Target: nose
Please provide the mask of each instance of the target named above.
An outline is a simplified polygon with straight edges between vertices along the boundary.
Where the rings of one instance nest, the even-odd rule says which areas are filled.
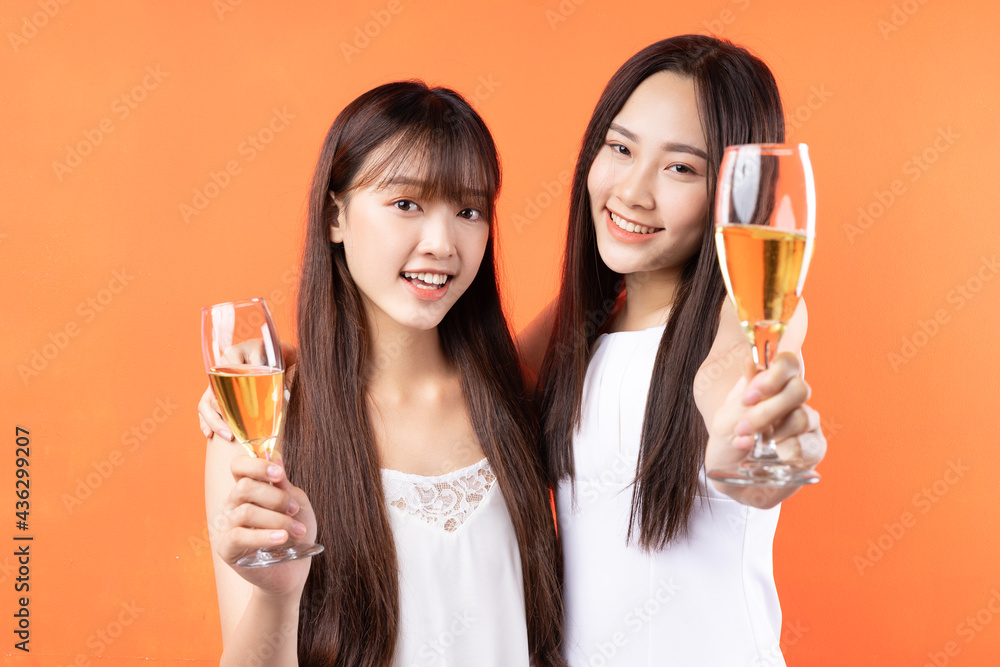
[[[428,254],[440,259],[451,257],[455,252],[455,236],[452,221],[449,215],[441,211],[424,217],[421,240],[417,250],[423,254]]]
[[[626,206],[651,209],[656,205],[653,195],[652,182],[653,176],[652,169],[640,164],[634,164],[622,174],[615,187],[615,194]]]

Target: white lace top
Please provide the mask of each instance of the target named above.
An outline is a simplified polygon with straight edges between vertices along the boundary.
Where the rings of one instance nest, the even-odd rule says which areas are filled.
[[[652,370],[663,326],[641,331],[615,333],[598,337],[585,377],[580,428],[574,435],[575,497],[568,479],[560,483],[557,493],[557,508],[565,562],[566,654],[571,667],[663,667],[785,667],[779,645],[781,614],[772,573],[772,543],[779,510],[754,510],[723,495],[702,477],[688,526],[688,536],[652,554],[626,542],[641,433]]]
[[[399,561],[401,622],[394,667],[466,666],[471,665],[490,667],[528,666],[529,662],[520,558],[511,519],[487,459],[445,475],[427,477],[382,470],[384,492]]]

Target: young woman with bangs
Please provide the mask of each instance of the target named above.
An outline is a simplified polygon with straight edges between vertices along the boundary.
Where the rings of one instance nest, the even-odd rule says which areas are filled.
[[[241,447],[217,435],[207,443],[206,497],[223,633],[223,664],[403,666],[418,665],[561,665],[560,556],[531,417],[512,340],[500,305],[494,257],[495,206],[501,172],[493,139],[479,115],[454,91],[403,81],[375,88],[352,102],[335,120],[321,150],[309,199],[308,225],[298,303],[298,353],[282,438],[284,458],[269,462],[244,455]],[[242,555],[289,540],[326,546],[320,556],[256,569],[235,565]]]

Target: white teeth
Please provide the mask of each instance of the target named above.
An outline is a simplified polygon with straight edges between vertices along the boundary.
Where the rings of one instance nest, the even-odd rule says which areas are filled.
[[[450,277],[446,274],[428,273],[422,272],[418,273],[410,272],[403,272],[404,277],[411,280],[417,280],[427,284],[425,285],[416,284],[417,287],[424,289],[434,289],[438,286],[445,284]]]
[[[609,211],[611,219],[613,220],[618,227],[630,232],[642,234],[649,234],[656,230],[652,228],[636,224],[625,220],[616,214]]]

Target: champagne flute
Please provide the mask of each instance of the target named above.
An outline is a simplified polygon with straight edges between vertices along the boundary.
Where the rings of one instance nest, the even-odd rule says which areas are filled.
[[[250,456],[270,461],[279,438],[284,402],[284,365],[278,336],[264,299],[248,299],[218,304],[202,308],[202,346],[204,361],[212,389],[223,416],[234,434]],[[262,548],[236,562],[243,567],[261,567],[318,554],[325,549],[319,545],[295,545],[290,542],[282,546]]]
[[[716,231],[715,236],[720,263],[727,290],[752,348],[753,359],[759,370],[766,369],[773,358],[779,341],[799,301],[812,254],[815,235],[815,187],[807,146],[803,144],[748,144],[727,147],[721,163],[715,206]],[[744,461],[728,467],[709,471],[710,479],[741,486],[785,487],[816,483],[820,476],[810,468],[784,462],[779,458],[774,440],[769,435],[757,433],[752,453]]]

